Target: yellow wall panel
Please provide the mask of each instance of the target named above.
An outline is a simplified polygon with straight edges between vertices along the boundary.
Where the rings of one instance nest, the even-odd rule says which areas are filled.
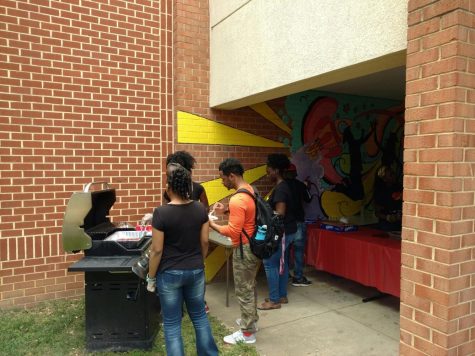
[[[283,143],[271,140],[240,130],[209,120],[199,116],[180,111],[177,114],[177,141],[180,143],[191,143],[223,145],[249,146],[256,147],[286,147]]]

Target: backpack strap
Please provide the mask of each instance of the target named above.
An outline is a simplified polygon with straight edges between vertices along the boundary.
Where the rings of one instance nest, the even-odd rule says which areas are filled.
[[[244,193],[252,197],[256,206],[256,217],[257,215],[257,208],[256,199],[254,195],[248,190],[244,188],[240,188],[242,189],[238,189],[234,194],[235,195],[239,193]],[[250,244],[250,238],[246,231],[245,231],[243,227],[242,232],[239,237],[240,237],[240,247],[241,259],[243,259],[243,248],[242,237],[242,233],[244,233]]]
[[[243,247],[242,238],[242,234],[240,234],[240,247],[241,259],[243,259]],[[244,232],[244,229],[243,230]]]
[[[235,195],[239,193],[244,193],[252,197],[254,201],[256,200],[255,196],[256,195],[252,193],[248,190],[244,188],[241,188],[237,190],[234,194]]]

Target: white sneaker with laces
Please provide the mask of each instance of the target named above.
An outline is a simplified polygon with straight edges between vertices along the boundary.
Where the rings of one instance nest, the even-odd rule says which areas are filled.
[[[250,334],[252,335],[248,336],[243,335],[242,331],[238,330],[232,334],[224,337],[223,339],[225,343],[230,344],[244,343],[248,344],[255,343],[256,339],[255,334]]]
[[[241,327],[241,320],[243,319],[239,318],[237,319],[235,320],[237,321],[235,321],[238,326]],[[255,332],[257,332],[259,330],[257,326],[257,322],[254,323]]]

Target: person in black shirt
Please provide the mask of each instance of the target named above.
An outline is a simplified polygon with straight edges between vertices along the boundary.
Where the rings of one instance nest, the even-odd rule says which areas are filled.
[[[191,200],[191,173],[180,165],[176,163],[172,163],[167,166],[167,194],[170,199],[169,203],[159,207],[154,210],[152,222],[152,244],[150,254],[149,275],[147,276],[148,290],[153,291],[151,282],[156,281],[156,291],[160,299],[163,317],[165,342],[168,355],[185,355],[181,333],[182,305],[184,300],[195,330],[197,355],[218,355],[218,351],[205,310],[204,297],[205,285],[204,262],[208,249],[209,224],[207,211],[201,203]]]
[[[283,154],[270,154],[267,159],[267,174],[272,181],[276,184],[270,196],[268,201],[275,212],[284,217],[284,236],[277,252],[268,259],[263,259],[269,290],[269,297],[257,308],[263,310],[280,309],[282,304],[288,303],[287,293],[288,273],[288,256],[285,252],[289,245],[293,242],[297,228],[297,222],[294,213],[295,209],[290,189],[287,183],[283,178],[283,173],[289,166],[290,162],[287,156]]]
[[[173,153],[168,155],[166,161],[167,166],[171,163],[177,163],[186,169],[192,174],[192,170],[195,166],[196,162],[195,158],[189,153],[186,151],[177,151]],[[190,198],[195,201],[200,201],[206,209],[209,212],[209,203],[206,192],[203,186],[199,183],[192,181],[191,189]],[[169,202],[170,200],[168,196],[166,190],[163,195],[164,201]],[[205,299],[205,307],[206,313],[209,313],[209,308],[208,304]]]
[[[166,161],[167,166],[171,163],[177,163],[186,169],[192,174],[192,169],[194,169],[196,162],[195,158],[189,153],[185,151],[177,151],[168,155]],[[191,191],[191,199],[196,201],[200,201],[204,205],[207,210],[209,210],[209,203],[206,192],[203,186],[199,183],[193,181]],[[165,201],[169,201],[165,190],[164,195]]]
[[[294,212],[297,222],[297,231],[294,240],[292,244],[294,253],[294,274],[292,280],[292,286],[309,286],[312,282],[307,279],[303,274],[304,260],[304,255],[306,243],[306,235],[305,214],[303,205],[303,201],[307,203],[311,201],[312,197],[305,183],[304,183],[297,179],[297,170],[295,164],[290,164],[289,168],[284,172],[284,177],[290,189],[293,200]],[[290,253],[290,247],[287,252]]]
[[[375,179],[373,197],[374,195],[374,200],[375,214],[379,221],[377,228],[387,231],[401,231],[402,209],[402,187],[398,182],[397,177],[393,170],[388,166],[381,166],[378,170]]]

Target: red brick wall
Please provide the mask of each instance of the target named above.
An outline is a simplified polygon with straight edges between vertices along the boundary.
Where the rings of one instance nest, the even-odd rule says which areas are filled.
[[[163,159],[173,148],[172,37],[172,0],[116,0],[104,1],[70,0],[45,1],[39,0],[17,1],[3,0],[0,5],[0,227],[0,308],[28,305],[45,299],[71,297],[83,293],[83,275],[67,273],[65,268],[81,256],[62,253],[61,229],[64,210],[70,195],[92,181],[109,181],[117,190],[117,202],[111,211],[112,220],[134,222],[159,203],[162,186],[161,176]]]
[[[210,73],[209,56],[209,13],[208,0],[177,0],[175,8],[176,19],[174,48],[175,58],[175,96],[176,110],[188,112],[213,120],[238,129],[277,141],[282,131],[247,107],[229,111],[210,109],[209,104],[209,77]],[[288,149],[192,144],[177,144],[175,148],[187,150],[193,154],[197,160],[197,166],[193,173],[195,181],[207,181],[218,177],[218,165],[225,158],[232,157],[240,159],[246,170],[264,164],[269,153],[280,152],[290,154]],[[265,177],[256,185],[266,193],[270,186]]]
[[[404,217],[403,225],[401,300],[401,331],[400,354],[405,355],[467,355],[475,353],[475,238],[474,221],[475,215],[474,200],[475,182],[473,176],[475,156],[475,104],[475,1],[439,1],[409,0],[408,33],[405,145]]]

